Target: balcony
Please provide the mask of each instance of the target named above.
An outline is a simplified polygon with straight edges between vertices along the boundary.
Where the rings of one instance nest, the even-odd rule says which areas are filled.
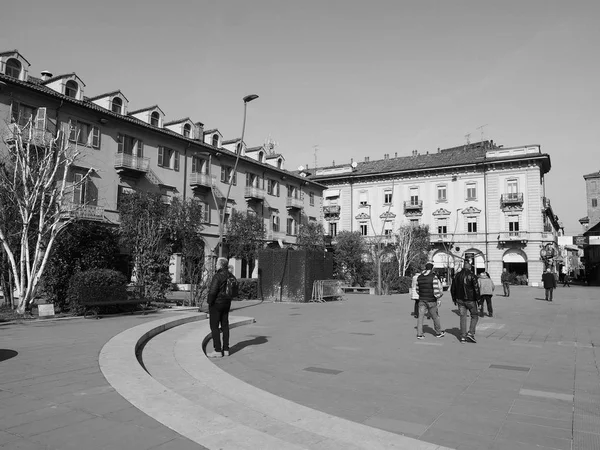
[[[149,168],[149,158],[140,157],[128,154],[122,153],[116,153],[115,156],[114,166],[118,173],[127,172],[133,174],[144,175],[148,172]]]
[[[288,197],[287,199],[286,206],[289,209],[303,209],[304,207],[304,203],[303,199],[296,198],[292,197]]]
[[[282,231],[267,230],[266,236],[267,240],[273,241],[284,240],[286,236],[286,233]]]
[[[422,214],[423,206],[423,201],[421,200],[412,200],[408,201],[404,201],[404,209],[405,215],[418,215]]]
[[[99,206],[93,205],[77,204],[70,202],[61,204],[61,215],[66,218],[71,219],[77,219],[97,221],[104,221],[104,208]]]
[[[338,205],[328,205],[330,206],[325,206],[323,207],[323,211],[325,216],[339,216],[341,209],[342,208]]]
[[[204,188],[211,189],[217,177],[208,174],[200,173],[191,173],[189,177],[189,184],[193,189],[198,188]]]
[[[526,244],[529,239],[529,233],[525,231],[511,231],[507,232],[500,232],[498,240],[500,244],[511,243],[517,243]]]
[[[435,233],[430,235],[430,241],[432,244],[439,243],[452,243],[453,241],[453,235],[446,233],[441,233],[443,234],[437,233],[438,234]]]
[[[265,199],[265,190],[260,188],[251,186],[246,186],[245,191],[244,197],[248,200],[257,200],[261,201]]]
[[[522,205],[523,203],[523,193],[517,192],[513,193],[506,193],[501,195],[501,204],[503,207],[506,206]]]

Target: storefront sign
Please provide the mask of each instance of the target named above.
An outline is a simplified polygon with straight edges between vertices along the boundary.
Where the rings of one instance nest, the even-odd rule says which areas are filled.
[[[573,239],[573,244],[578,246],[582,246],[589,245],[589,240],[587,236],[574,236]]]

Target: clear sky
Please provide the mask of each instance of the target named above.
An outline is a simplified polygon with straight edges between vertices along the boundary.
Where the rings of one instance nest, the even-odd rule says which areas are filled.
[[[552,158],[552,169],[547,178],[547,193],[568,234],[581,234],[578,219],[586,215],[584,174],[600,170],[599,136],[600,118],[600,1],[508,0],[499,1],[303,0],[172,0],[168,1],[136,0],[31,0],[24,2],[5,2],[0,17],[0,50],[18,49],[31,63],[30,74],[36,76],[44,69],[56,74],[76,72],[85,83],[88,97],[120,88],[130,101],[130,110],[157,104],[165,111],[167,121],[188,116],[204,123],[206,128],[219,128],[226,139],[240,137],[243,108],[242,97],[253,92],[261,97],[248,106],[247,145],[261,145],[269,135],[276,141],[289,169],[314,164],[316,151],[318,165],[382,158],[385,153],[409,156],[413,149],[423,152],[464,144],[467,132],[472,142],[482,139],[479,127],[485,124],[483,136],[507,147],[538,143]]]

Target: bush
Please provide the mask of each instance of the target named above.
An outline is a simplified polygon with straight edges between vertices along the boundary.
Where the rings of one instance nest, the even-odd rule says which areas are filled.
[[[91,270],[79,272],[71,277],[67,294],[67,300],[70,306],[70,311],[78,314],[82,313],[84,308],[81,304],[82,299],[91,302],[102,302],[127,300],[128,296],[125,276],[121,273],[110,269],[93,269]]]
[[[412,278],[407,276],[401,276],[397,278],[394,288],[398,293],[403,294],[409,293],[412,285]]]
[[[258,279],[250,278],[252,279],[238,279],[239,286],[238,291],[238,299],[258,299]]]
[[[528,279],[526,275],[517,275],[515,278],[515,283],[513,284],[524,285],[528,285]]]

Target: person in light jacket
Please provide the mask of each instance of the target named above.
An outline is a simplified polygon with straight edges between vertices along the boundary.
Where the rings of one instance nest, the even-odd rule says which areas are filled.
[[[480,317],[484,317],[484,303],[488,303],[487,304],[488,317],[493,317],[492,297],[495,289],[495,286],[488,273],[486,272],[482,272],[479,277],[478,282],[480,291],[479,314]]]

